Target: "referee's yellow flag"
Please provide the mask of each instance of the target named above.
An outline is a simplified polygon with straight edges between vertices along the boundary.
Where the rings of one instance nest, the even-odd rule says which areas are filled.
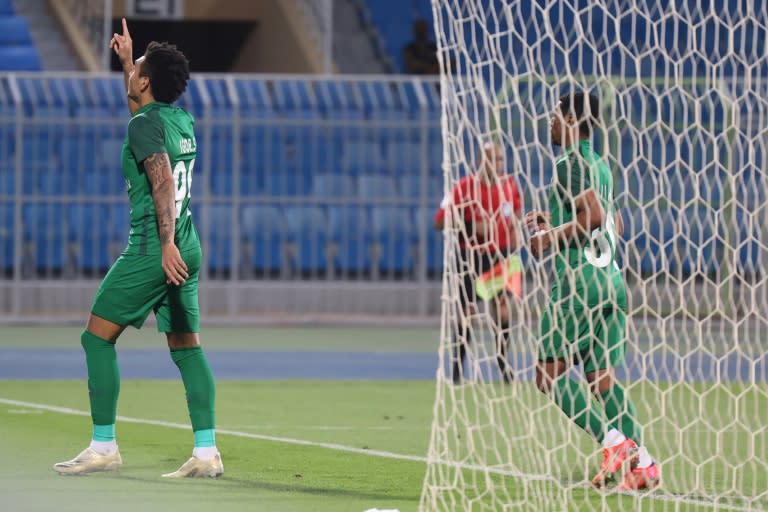
[[[475,289],[477,296],[486,301],[491,299],[504,290],[513,294],[518,298],[522,298],[522,266],[519,256],[515,254],[508,257],[497,264],[492,268],[481,275],[477,280],[475,284]]]

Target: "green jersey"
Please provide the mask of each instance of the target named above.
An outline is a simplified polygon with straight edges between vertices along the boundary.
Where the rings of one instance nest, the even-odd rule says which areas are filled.
[[[143,163],[146,158],[155,153],[166,153],[169,158],[176,190],[175,201],[176,210],[175,243],[181,252],[200,246],[189,207],[192,175],[196,154],[196,142],[194,132],[194,121],[191,115],[183,109],[164,103],[154,102],[139,109],[129,122],[127,135],[122,148],[121,163],[131,207],[131,226],[126,254],[156,255],[161,253],[161,249],[151,186],[145,172]]]
[[[583,191],[591,188],[595,190],[606,214],[606,220],[602,226],[593,230],[589,237],[573,240],[555,255],[556,280],[552,290],[553,300],[570,299],[573,307],[582,308],[615,304],[626,310],[626,292],[623,277],[616,262],[616,233],[614,215],[613,178],[610,170],[602,158],[594,152],[589,141],[583,140],[566,149],[565,154],[556,162],[556,171],[550,186],[549,207],[553,226],[558,226],[569,222],[575,218],[574,198]]]

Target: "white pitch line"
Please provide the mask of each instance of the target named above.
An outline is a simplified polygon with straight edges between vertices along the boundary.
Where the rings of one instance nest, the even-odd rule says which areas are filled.
[[[258,434],[216,428],[216,433],[231,436],[296,445],[317,447],[350,453],[361,454],[394,459],[427,463],[426,457],[401,454],[385,451],[365,449],[331,443],[323,443],[299,439]],[[90,412],[64,407],[0,398],[0,403],[63,414],[81,416],[90,416]],[[119,422],[149,425],[191,431],[191,426],[187,424],[122,416],[116,416]]]
[[[485,466],[435,460],[431,461],[425,457],[395,453],[386,451],[365,449],[332,443],[324,443],[306,440],[291,438],[258,434],[222,429],[216,429],[216,434],[288,444],[323,448],[338,451],[398,460],[402,460],[425,463],[434,463],[460,469],[481,471],[502,476],[508,476],[535,481],[550,481],[557,482],[557,479],[551,476],[529,474],[512,470],[490,468]],[[4,398],[0,398],[0,403],[14,406],[75,416],[90,416],[90,412],[71,408],[16,400]],[[117,416],[117,420],[121,422],[156,426],[189,431],[191,427],[187,424],[122,416]],[[686,498],[669,494],[640,494],[642,498],[701,506],[713,506],[712,501],[701,500]],[[754,508],[731,505],[719,505],[719,509],[737,512],[751,512]],[[592,488],[586,482],[584,488]]]

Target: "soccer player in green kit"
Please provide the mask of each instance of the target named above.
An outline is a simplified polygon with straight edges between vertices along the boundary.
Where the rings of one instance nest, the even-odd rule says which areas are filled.
[[[189,79],[189,67],[185,56],[172,44],[151,42],[143,55],[133,63],[132,43],[125,19],[122,34],[114,34],[110,42],[123,67],[131,118],[122,150],[121,161],[131,207],[131,227],[127,247],[110,269],[96,293],[86,328],[81,337],[86,356],[93,431],[91,445],[72,460],[55,464],[53,469],[62,474],[80,474],[116,470],[123,464],[114,435],[120,379],[115,347],[118,337],[129,324],[139,329],[151,311],[155,312],[159,331],[165,333],[173,361],[179,368],[185,389],[195,442],[192,457],[176,471],[162,476],[169,477],[217,477],[223,473],[223,464],[215,443],[215,382],[199,340],[198,280],[202,257],[200,244],[190,211],[190,187],[196,152],[193,118],[185,111],[172,105],[185,90]]]
[[[619,382],[615,379],[614,370],[624,359],[626,327],[627,297],[623,277],[615,260],[616,241],[623,231],[621,216],[614,208],[613,178],[607,164],[591,147],[592,130],[599,124],[599,101],[594,95],[576,92],[561,97],[551,120],[551,135],[553,143],[565,148],[565,154],[558,159],[549,194],[549,212],[533,211],[526,214],[525,221],[532,234],[530,244],[532,253],[537,259],[552,248],[557,276],[553,285],[550,300],[541,318],[539,351],[536,372],[537,387],[552,398],[568,417],[603,445],[603,459],[599,473],[591,482],[601,488],[628,462],[630,468],[619,487],[628,491],[655,488],[660,482],[660,470],[643,445],[634,405]],[[596,403],[580,384],[567,376],[570,363],[581,364]]]

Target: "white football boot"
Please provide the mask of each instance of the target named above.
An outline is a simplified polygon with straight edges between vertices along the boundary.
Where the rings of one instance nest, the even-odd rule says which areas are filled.
[[[116,471],[122,466],[122,459],[118,450],[109,455],[103,455],[88,447],[73,459],[63,462],[56,463],[52,468],[61,475],[84,475],[90,473]]]
[[[220,453],[217,452],[213,459],[207,460],[203,460],[193,456],[189,459],[176,471],[171,473],[163,474],[162,477],[173,478],[200,477],[204,478],[208,477],[212,478],[221,476],[224,470],[223,463],[221,459]]]

